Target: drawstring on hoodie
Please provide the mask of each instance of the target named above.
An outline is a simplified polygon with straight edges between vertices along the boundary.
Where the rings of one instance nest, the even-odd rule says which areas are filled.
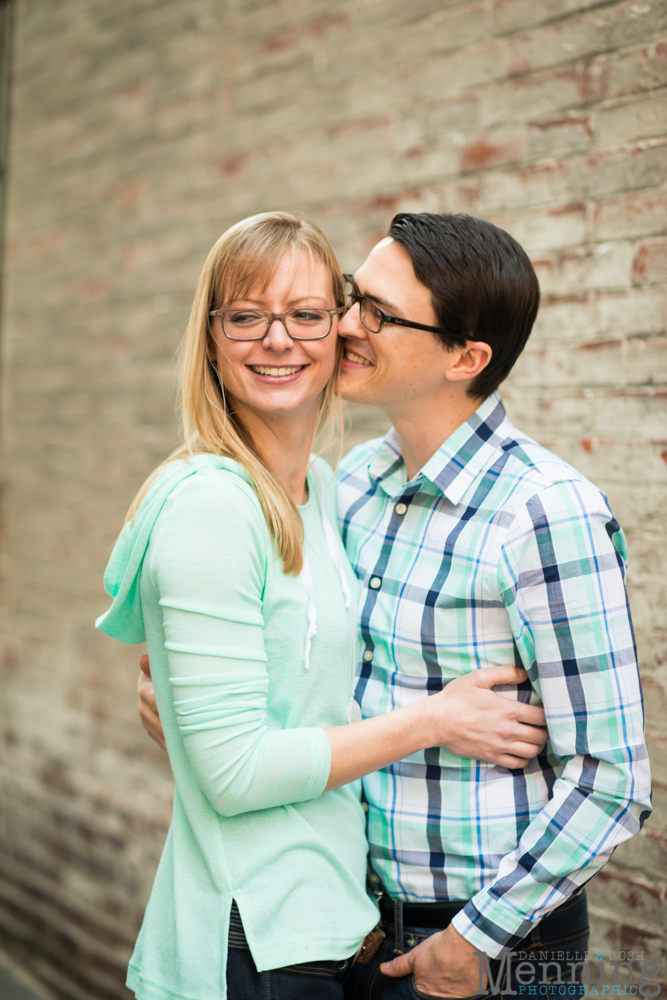
[[[321,513],[322,524],[329,554],[339,574],[346,609],[350,607],[351,600],[349,587],[344,570],[344,565],[337,536],[326,515],[321,494],[321,482],[318,468],[312,467],[320,495],[318,497]],[[315,605],[311,570],[304,551],[302,569],[300,575],[301,582],[309,598],[308,615],[308,627],[305,646],[304,661],[305,670],[310,668],[310,652],[313,639],[317,632],[317,610]]]
[[[306,592],[309,598],[308,615],[308,626],[304,656],[305,664],[304,662],[305,669],[309,669],[310,663],[310,652],[312,641],[317,632],[317,612],[314,597],[311,572],[308,561],[304,553],[303,556],[303,563],[300,578]]]

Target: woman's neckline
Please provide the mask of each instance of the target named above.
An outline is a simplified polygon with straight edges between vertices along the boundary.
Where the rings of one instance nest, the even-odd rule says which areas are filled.
[[[299,511],[303,511],[307,509],[311,504],[313,499],[313,494],[314,492],[312,482],[312,478],[309,470],[306,477],[306,486],[308,493],[308,498],[304,504],[297,504],[297,508]]]

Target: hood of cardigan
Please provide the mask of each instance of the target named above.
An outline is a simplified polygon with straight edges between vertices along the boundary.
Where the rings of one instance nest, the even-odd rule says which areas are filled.
[[[107,634],[125,643],[136,644],[146,641],[141,603],[140,580],[143,562],[155,523],[170,494],[183,480],[205,468],[226,469],[238,475],[247,482],[252,482],[245,468],[233,459],[213,454],[200,454],[171,462],[165,466],[147,492],[133,520],[126,523],[115,545],[104,575],[105,590],[113,600],[111,607],[96,620],[96,627]]]

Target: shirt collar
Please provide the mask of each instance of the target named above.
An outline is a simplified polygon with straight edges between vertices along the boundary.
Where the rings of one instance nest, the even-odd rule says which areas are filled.
[[[478,408],[441,446],[423,467],[412,482],[414,492],[421,488],[425,480],[431,483],[446,496],[451,503],[458,504],[474,480],[493,463],[506,435],[500,427],[507,419],[505,410],[498,393],[494,392],[482,402]],[[394,497],[404,490],[407,484],[406,472],[396,431],[392,428],[369,463],[369,473],[371,480],[377,482],[389,496]]]

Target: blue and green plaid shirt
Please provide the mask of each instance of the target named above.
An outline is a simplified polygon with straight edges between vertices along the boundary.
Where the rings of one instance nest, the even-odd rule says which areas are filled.
[[[545,707],[550,739],[547,749],[524,770],[511,770],[456,756],[439,747],[422,752],[365,778],[371,864],[392,896],[406,900],[470,900],[454,920],[455,928],[477,947],[495,958],[530,933],[531,927],[592,877],[608,860],[615,846],[637,832],[650,809],[650,776],[643,730],[642,698],[632,626],[625,587],[626,541],[602,494],[571,467],[512,427],[498,395],[493,393],[408,483],[396,433],[357,447],[342,462],[337,481],[340,526],[348,554],[362,585],[360,612],[362,651],[356,693],[365,717],[375,716],[440,690],[452,677],[487,666],[514,662],[526,668],[530,680],[519,687],[518,697]]]

